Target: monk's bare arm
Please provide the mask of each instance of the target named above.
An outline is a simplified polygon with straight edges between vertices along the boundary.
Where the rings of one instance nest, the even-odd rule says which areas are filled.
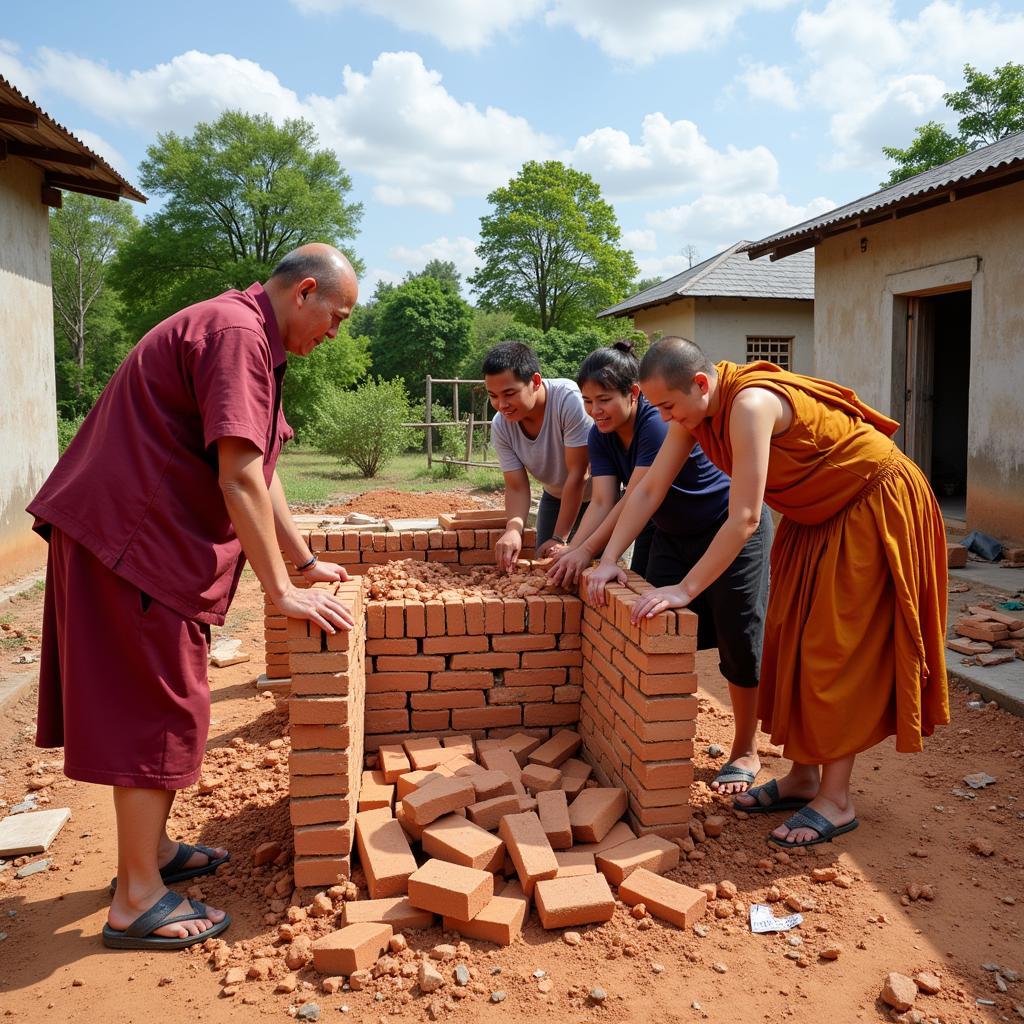
[[[280,611],[292,617],[309,619],[333,634],[339,628],[349,629],[354,624],[346,607],[324,589],[298,589],[291,584],[279,550],[271,495],[264,478],[262,452],[251,442],[244,438],[226,437],[217,441],[219,483],[228,513],[244,551],[262,585]]]
[[[759,389],[748,389],[735,400],[730,417],[729,428],[733,462],[728,516],[703,555],[678,586],[661,588],[647,593],[634,605],[633,618],[649,617],[670,607],[685,607],[723,573],[735,559],[759,524],[766,482],[772,435],[784,414],[783,402],[773,393]]]
[[[598,605],[604,604],[604,589],[607,583],[621,575],[616,563],[618,559],[644,528],[665,497],[670,487],[688,458],[695,444],[693,436],[680,425],[672,422],[652,466],[634,482],[633,477],[620,504],[617,521],[601,557],[601,563],[588,580],[588,599]]]
[[[295,566],[304,565],[312,555],[294,523],[288,507],[283,487],[275,470],[269,489],[274,521],[275,532],[279,545]]]

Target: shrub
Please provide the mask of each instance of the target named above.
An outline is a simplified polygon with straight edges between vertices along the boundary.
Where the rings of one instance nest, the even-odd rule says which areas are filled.
[[[84,419],[84,415],[70,418],[58,415],[57,426],[58,454],[62,455],[68,447],[81,425]]]
[[[316,446],[320,451],[339,457],[342,462],[355,465],[365,478],[373,477],[388,462],[403,451],[407,442],[407,429],[401,425],[409,418],[409,403],[403,382],[398,378],[390,380],[370,377],[355,392],[329,392],[318,407]]]

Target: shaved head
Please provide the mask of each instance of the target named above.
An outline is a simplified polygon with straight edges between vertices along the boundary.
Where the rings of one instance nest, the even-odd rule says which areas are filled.
[[[685,392],[690,390],[696,373],[701,372],[713,377],[715,373],[714,365],[701,348],[693,342],[679,336],[669,336],[661,339],[653,344],[643,358],[640,365],[640,381],[659,378],[671,389]]]
[[[335,247],[325,243],[309,243],[295,249],[284,257],[273,270],[270,280],[287,287],[312,277],[317,283],[318,288],[334,293],[341,293],[348,286],[357,287],[356,275],[347,257]]]

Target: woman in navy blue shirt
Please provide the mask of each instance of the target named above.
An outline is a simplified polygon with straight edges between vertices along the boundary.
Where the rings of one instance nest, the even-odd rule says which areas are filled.
[[[639,391],[639,366],[631,342],[623,340],[589,354],[576,375],[586,410],[595,421],[587,439],[593,481],[591,502],[569,546],[561,550],[548,574],[559,583],[570,584],[605,550],[618,519],[620,491],[633,488],[651,466],[667,432],[667,425]],[[725,795],[748,790],[761,767],[756,748],[756,699],[768,582],[772,523],[766,506],[759,527],[730,568],[689,606],[698,615],[698,648],[719,648],[720,670],[728,682],[735,722],[734,740],[729,760],[711,786]],[[697,445],[644,530],[635,540],[631,568],[657,587],[678,583],[701,557],[728,513],[729,478],[711,463]]]

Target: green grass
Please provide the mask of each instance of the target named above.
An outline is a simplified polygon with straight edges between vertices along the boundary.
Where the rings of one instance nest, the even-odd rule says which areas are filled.
[[[353,466],[343,466],[336,458],[324,455],[312,448],[289,445],[282,454],[276,467],[289,501],[295,503],[317,503],[344,495],[349,496],[371,489],[390,489],[407,492],[440,491],[497,491],[503,489],[503,476],[498,470],[473,469],[453,478],[445,478],[443,467],[436,465],[428,469],[424,453],[409,453],[398,456],[373,478],[364,478]]]

